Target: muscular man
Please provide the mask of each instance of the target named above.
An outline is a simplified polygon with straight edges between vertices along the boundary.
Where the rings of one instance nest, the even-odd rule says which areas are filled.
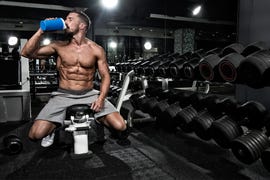
[[[59,88],[56,92],[52,92],[51,97],[49,101],[36,118],[29,132],[29,138],[35,140],[42,139],[46,139],[50,141],[44,142],[42,140],[43,146],[51,146],[55,128],[59,125],[63,125],[63,121],[65,117],[65,111],[68,106],[75,104],[91,104],[91,108],[96,112],[95,116],[99,123],[101,123],[120,132],[124,132],[127,128],[124,119],[112,104],[105,99],[109,90],[110,82],[110,76],[105,54],[103,48],[94,42],[85,37],[90,24],[90,19],[85,13],[77,11],[71,11],[67,16],[65,21],[66,27],[65,33],[69,35],[70,39],[63,41],[57,41],[45,46],[40,46],[40,41],[44,33],[41,29],[38,29],[36,33],[30,38],[21,51],[21,55],[28,58],[46,58],[56,54],[58,55],[57,62],[57,68],[59,72]],[[100,91],[93,89],[93,82],[96,69],[97,68],[101,78]]]

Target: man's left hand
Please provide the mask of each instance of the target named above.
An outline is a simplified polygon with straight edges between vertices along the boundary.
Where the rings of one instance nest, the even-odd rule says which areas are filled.
[[[98,98],[98,99],[91,104],[91,109],[95,111],[96,112],[100,112],[104,106],[104,100]]]

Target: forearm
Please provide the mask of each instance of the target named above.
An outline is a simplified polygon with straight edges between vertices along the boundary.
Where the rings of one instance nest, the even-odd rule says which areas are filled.
[[[110,76],[108,75],[104,76],[100,79],[102,79],[101,81],[100,88],[100,92],[99,99],[104,100],[107,96],[109,91],[110,85]]]
[[[40,41],[42,37],[43,33],[43,31],[39,29],[27,42],[23,48],[21,52],[21,55],[25,57],[32,58],[34,55],[35,57],[35,52],[37,51],[40,46]]]

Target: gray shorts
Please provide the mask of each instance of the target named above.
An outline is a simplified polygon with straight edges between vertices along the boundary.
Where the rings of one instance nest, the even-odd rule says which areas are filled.
[[[94,89],[86,91],[72,91],[60,89],[57,90],[59,91],[52,92],[51,95],[50,99],[48,102],[40,112],[36,118],[36,120],[47,120],[51,122],[63,124],[65,118],[66,112],[67,107],[68,107],[75,104],[90,104],[95,101],[98,97],[99,93],[99,91]],[[104,116],[113,112],[117,112],[117,109],[107,100],[105,100],[104,107],[100,112],[95,113],[95,118],[98,118]]]

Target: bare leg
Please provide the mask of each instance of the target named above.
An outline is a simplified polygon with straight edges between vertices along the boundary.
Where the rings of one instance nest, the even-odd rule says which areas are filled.
[[[101,122],[105,125],[107,126],[111,133],[111,137],[118,139],[116,142],[120,145],[129,145],[130,143],[129,139],[128,141],[129,130],[126,124],[124,119],[123,118],[118,112],[114,112],[114,113],[109,114],[98,120]]]
[[[112,112],[114,113],[111,113],[107,115],[100,119],[98,120],[101,122],[108,127],[114,128],[113,129],[118,131],[122,131],[126,130],[126,124],[123,118],[120,114],[121,113],[116,112]]]
[[[41,139],[46,136],[52,133],[53,131],[56,127],[57,126],[53,123],[45,120],[35,120],[34,123],[31,128],[28,135],[30,139],[34,140],[38,140]]]

